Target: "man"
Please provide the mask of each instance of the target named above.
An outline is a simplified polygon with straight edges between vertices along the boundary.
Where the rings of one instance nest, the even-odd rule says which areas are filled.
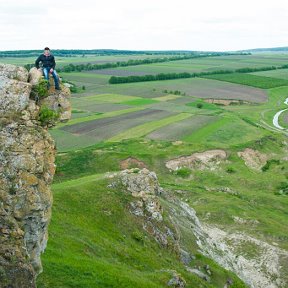
[[[49,81],[48,82],[47,86],[49,90],[50,85],[49,80],[49,73],[51,73],[54,79],[55,87],[56,90],[61,90],[59,84],[59,82],[57,74],[55,70],[55,67],[56,65],[54,56],[50,53],[50,49],[47,47],[45,47],[44,52],[44,53],[39,56],[35,62],[35,65],[37,69],[40,69],[39,63],[41,62],[43,67],[42,66],[45,79]]]

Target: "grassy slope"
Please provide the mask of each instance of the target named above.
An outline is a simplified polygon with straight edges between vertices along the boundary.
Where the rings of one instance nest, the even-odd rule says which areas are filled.
[[[149,235],[143,232],[140,220],[129,213],[127,207],[130,196],[121,191],[107,188],[107,182],[102,175],[94,175],[53,185],[54,198],[53,215],[49,230],[50,237],[47,249],[42,257],[45,272],[39,276],[37,282],[39,288],[49,287],[73,287],[78,288],[99,287],[134,287],[167,287],[167,283],[171,277],[171,270],[175,270],[182,275],[186,281],[188,287],[222,287],[229,276],[233,279],[237,285],[231,287],[244,287],[232,274],[220,268],[210,260],[197,254],[195,262],[202,267],[209,263],[214,276],[211,284],[186,271],[176,254],[168,249],[161,248]]]
[[[181,155],[190,155],[194,152],[224,147],[219,145],[215,146],[212,142],[193,142],[175,146],[168,142],[130,140],[119,143],[103,144],[76,152],[65,153],[57,158],[58,169],[55,181],[61,181],[95,173],[102,173],[110,171],[116,171],[120,169],[120,162],[130,156],[145,162],[149,169],[155,171],[159,177],[161,184],[173,190],[182,190],[186,191],[183,197],[187,198],[203,220],[207,213],[211,214],[210,218],[205,220],[215,224],[231,226],[231,229],[236,229],[247,231],[256,237],[263,237],[270,241],[278,242],[283,248],[288,248],[288,244],[285,206],[287,205],[288,197],[277,195],[279,183],[287,181],[287,176],[288,163],[281,160],[286,154],[285,150],[282,146],[283,137],[277,134],[273,136],[269,134],[247,143],[242,143],[225,149],[229,154],[229,162],[222,164],[221,170],[192,173],[193,177],[183,178],[169,173],[165,167],[165,162]],[[237,156],[237,152],[247,147],[256,149],[268,155],[270,159],[277,159],[281,161],[277,164],[273,164],[266,172],[256,172],[246,167],[243,161]],[[261,223],[256,227],[236,225],[233,221],[232,216],[237,216],[246,219],[256,219]],[[228,187],[238,192],[237,196],[215,191],[209,192],[206,188]],[[225,172],[231,167],[234,173]],[[225,205],[225,210],[219,209]]]

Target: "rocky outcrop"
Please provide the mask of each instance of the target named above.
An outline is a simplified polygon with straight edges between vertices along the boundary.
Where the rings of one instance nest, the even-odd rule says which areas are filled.
[[[47,130],[43,128],[38,120],[40,108],[31,97],[32,86],[28,81],[28,71],[22,67],[0,64],[0,187],[0,287],[31,288],[35,287],[35,278],[42,270],[40,255],[45,249],[48,237],[47,230],[51,215],[52,196],[50,188],[55,170],[55,147],[54,142]]]
[[[62,85],[60,80],[61,91],[55,90],[54,85],[54,81],[51,75],[49,79],[50,83],[50,86],[47,97],[39,97],[39,105],[43,107],[45,106],[54,111],[59,113],[59,121],[64,122],[68,121],[71,117],[71,105],[69,100],[70,96],[70,92],[69,88],[64,85]],[[30,69],[29,74],[29,83],[32,84],[32,87],[36,87],[43,78],[42,70],[41,72],[35,67]]]
[[[264,154],[259,152],[259,151],[251,149],[252,148],[246,148],[245,150],[237,153],[238,156],[244,160],[246,166],[253,170],[260,171],[261,171],[261,169],[266,163],[268,159],[267,155]]]
[[[223,150],[210,150],[203,152],[199,153],[195,153],[189,156],[185,156],[170,160],[166,162],[166,166],[169,170],[176,171],[183,167],[189,168],[193,170],[195,169],[202,170],[208,169],[209,170],[216,170],[219,165],[222,162],[227,158],[227,153]]]
[[[129,203],[129,209],[131,213],[138,217],[141,217],[143,221],[143,229],[155,238],[154,239],[163,247],[173,247],[173,249],[177,246],[176,235],[163,221],[163,209],[158,196],[164,191],[159,185],[156,174],[145,168],[141,170],[136,168],[122,171],[117,176],[121,185],[136,199]]]

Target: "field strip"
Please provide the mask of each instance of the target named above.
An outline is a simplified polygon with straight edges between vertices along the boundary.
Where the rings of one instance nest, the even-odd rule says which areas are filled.
[[[75,179],[71,180],[63,181],[59,183],[52,184],[52,191],[53,189],[66,188],[81,185],[94,181],[101,180],[99,179],[104,179],[106,175],[106,173],[102,173],[100,174],[92,174],[94,175],[85,176]]]
[[[69,126],[80,123],[87,122],[98,119],[106,118],[111,117],[122,115],[128,113],[134,112],[146,109],[145,107],[134,107],[132,108],[126,109],[108,112],[103,114],[98,114],[84,117],[72,119],[67,123],[59,123],[54,129],[60,128],[65,126]]]
[[[178,99],[176,98],[180,98],[182,97],[177,95],[171,94],[167,94],[169,95],[159,96],[161,97],[151,98],[158,101],[166,101],[164,102],[171,100]]]
[[[114,136],[106,141],[107,142],[116,142],[120,141],[124,139],[136,138],[141,137],[155,130],[170,124],[173,123],[186,119],[193,116],[192,114],[186,113],[182,113],[172,116],[156,121],[149,122],[132,128],[125,131],[119,134]]]
[[[181,140],[190,142],[191,140],[199,141],[201,138],[208,137],[206,136],[212,133],[216,131],[215,130],[223,125],[224,125],[231,121],[231,118],[229,117],[222,117],[224,118],[220,118],[219,120],[207,125],[199,130],[193,133],[192,134],[182,138]]]
[[[124,101],[128,101],[142,99],[144,98],[136,96],[125,95],[117,94],[105,93],[103,94],[94,95],[90,96],[86,96],[78,98],[76,98],[80,100],[97,101],[101,101],[115,103],[119,103]]]

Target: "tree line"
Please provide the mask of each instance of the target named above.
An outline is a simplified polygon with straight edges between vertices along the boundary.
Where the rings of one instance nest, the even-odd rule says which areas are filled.
[[[253,72],[266,71],[280,69],[284,69],[288,68],[288,64],[284,64],[286,65],[278,66],[270,66],[255,68],[245,67],[247,68],[241,68],[233,70],[218,70],[207,72],[203,72],[191,73],[187,72],[177,73],[162,73],[154,75],[132,76],[111,76],[109,80],[109,84],[114,84],[129,83],[138,82],[155,81],[168,80],[184,78],[190,78],[201,77],[210,75],[221,74],[244,73],[249,73]]]

